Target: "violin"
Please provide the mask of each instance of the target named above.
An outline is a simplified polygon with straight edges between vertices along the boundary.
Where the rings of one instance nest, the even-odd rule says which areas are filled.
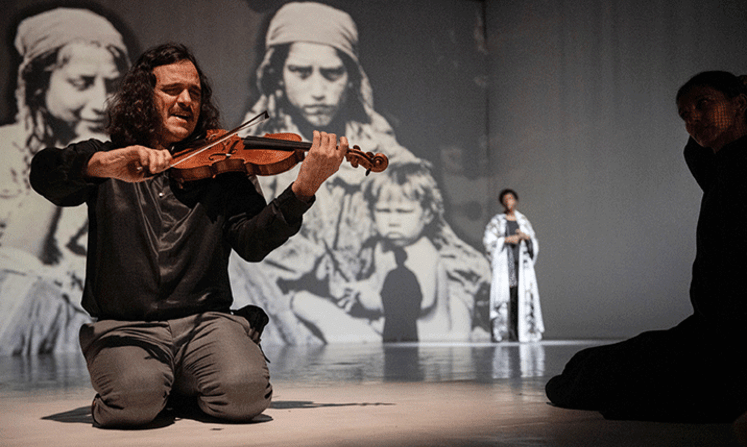
[[[300,135],[289,133],[267,134],[263,137],[248,136],[239,138],[236,131],[216,130],[208,130],[206,137],[195,144],[177,152],[173,157],[170,171],[172,177],[181,183],[210,178],[229,172],[241,172],[251,175],[269,176],[286,172],[303,160],[312,143],[301,141]],[[362,151],[357,145],[349,148],[345,158],[354,167],[364,167],[367,176],[370,172],[382,172],[388,167],[388,159],[385,155]]]

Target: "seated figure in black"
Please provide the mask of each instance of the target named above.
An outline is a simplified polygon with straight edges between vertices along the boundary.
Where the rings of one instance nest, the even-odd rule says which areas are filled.
[[[730,72],[711,72],[698,73],[680,88],[676,97],[677,107],[690,138],[684,150],[686,163],[703,192],[696,234],[696,255],[692,270],[690,297],[694,310],[692,315],[672,329],[646,332],[624,342],[582,350],[569,361],[561,375],[552,378],[546,385],[546,393],[552,403],[561,407],[600,411],[607,419],[615,419],[702,423],[731,422],[747,410],[747,281],[744,276],[747,271],[747,124],[745,115],[747,97],[744,83]]]

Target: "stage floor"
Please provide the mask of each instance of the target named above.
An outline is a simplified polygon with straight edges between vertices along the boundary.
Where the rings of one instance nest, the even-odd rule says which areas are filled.
[[[595,412],[558,409],[549,405],[544,393],[545,382],[560,371],[572,354],[584,347],[604,343],[600,341],[547,341],[535,344],[358,344],[309,347],[265,346],[275,391],[273,405],[253,424],[228,424],[202,417],[162,418],[152,428],[137,430],[102,430],[91,427],[90,404],[93,396],[83,358],[77,354],[30,357],[0,357],[0,446],[183,446],[555,446],[584,447],[738,446],[731,424],[677,424],[607,421]]]

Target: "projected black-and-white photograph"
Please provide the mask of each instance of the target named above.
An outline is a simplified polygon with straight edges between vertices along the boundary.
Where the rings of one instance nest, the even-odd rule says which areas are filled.
[[[58,208],[32,190],[29,181],[30,160],[38,151],[47,147],[62,147],[91,138],[106,139],[106,103],[130,64],[130,54],[121,33],[107,18],[87,9],[60,7],[26,16],[18,24],[13,45],[20,61],[16,71],[3,73],[14,81],[4,85],[14,85],[16,114],[12,122],[1,127],[3,151],[1,246],[3,269],[0,303],[2,323],[0,327],[0,352],[25,355],[78,349],[77,334],[81,324],[89,318],[80,301],[85,278],[85,261],[88,232],[87,211],[85,207]]]
[[[703,439],[703,445],[747,446],[747,362],[742,357],[747,317],[747,268],[745,140],[747,136],[747,3],[726,0],[533,2],[488,0],[7,0],[0,15],[0,362],[0,445],[141,445],[143,433],[159,444],[204,445],[206,427],[221,446],[259,439],[276,445],[589,445],[669,445],[683,439]]]
[[[311,142],[313,129],[344,136],[363,153],[384,154],[390,167],[380,174],[346,161],[318,192],[298,234],[259,262],[248,262],[233,254],[230,269],[233,309],[254,304],[264,309],[272,321],[262,338],[268,343],[315,344],[351,341],[465,341],[490,339],[487,311],[491,271],[476,229],[487,210],[486,200],[459,192],[450,193],[447,184],[468,181],[487,186],[475,162],[462,162],[463,157],[484,157],[486,69],[480,3],[474,3],[448,20],[462,24],[441,35],[402,26],[401,49],[415,42],[419,65],[377,38],[383,23],[367,27],[375,5],[352,5],[348,8],[313,2],[295,2],[276,8],[250,2],[227,2],[205,13],[206,4],[182,11],[183,20],[205,22],[204,34],[221,33],[212,40],[229,43],[217,66],[206,64],[225,129],[231,129],[266,111],[268,119],[242,130],[241,136],[289,133]],[[136,12],[104,1],[89,8],[63,6],[44,9],[41,4],[17,9],[12,60],[20,60],[17,73],[6,72],[6,85],[14,87],[17,113],[3,130],[9,148],[3,210],[3,261],[8,266],[3,288],[3,353],[26,354],[77,350],[77,334],[81,322],[100,317],[80,304],[84,286],[88,223],[85,206],[56,207],[31,189],[28,179],[30,159],[39,150],[94,138],[106,140],[106,103],[138,51],[156,44],[172,21],[165,13],[142,12],[158,25],[143,31]],[[295,180],[302,162],[288,169],[272,166],[272,175],[257,175],[258,186],[269,203]],[[387,277],[400,264],[414,275],[411,288],[383,287]],[[194,34],[180,30],[196,54],[216,55],[213,46]],[[439,8],[412,5],[407,8],[437,26],[442,17],[428,17]],[[433,100],[445,105],[459,92],[464,93],[450,110],[430,110]],[[246,24],[239,26],[231,11],[240,9]],[[406,67],[407,71],[394,76],[386,66]],[[388,91],[395,80],[406,95]],[[451,212],[452,207],[468,207],[471,213]],[[470,50],[464,54],[456,43],[467,42]],[[405,250],[398,265],[395,248]],[[367,62],[379,80],[368,77]],[[377,83],[384,105],[377,105]],[[465,128],[465,114],[476,118]],[[222,31],[207,24],[221,22]],[[399,138],[398,129],[409,129]]]

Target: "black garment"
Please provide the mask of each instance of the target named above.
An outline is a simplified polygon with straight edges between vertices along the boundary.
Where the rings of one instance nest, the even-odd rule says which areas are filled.
[[[569,361],[561,375],[551,378],[546,387],[547,396],[553,404],[563,407],[599,411],[606,419],[694,423],[730,423],[747,410],[747,370],[744,359],[744,340],[737,344],[731,337],[731,330],[723,334],[694,315],[670,330],[645,332],[631,339],[619,343],[582,350]]]
[[[509,244],[507,252],[509,273],[508,278],[510,287],[518,287],[518,271],[521,243],[516,244]],[[506,236],[514,236],[519,230],[519,223],[515,220],[507,220],[506,232]]]
[[[89,227],[88,254],[83,306],[94,318],[133,321],[148,321],[173,319],[208,311],[228,311],[233,301],[227,269],[231,249],[248,261],[259,261],[300,229],[303,213],[311,206],[297,198],[289,188],[268,206],[247,176],[239,173],[224,174],[212,179],[186,183],[182,189],[166,172],[140,183],[129,183],[111,179],[85,179],[82,175],[83,169],[95,152],[113,150],[112,144],[89,140],[61,150],[52,148],[41,151],[33,158],[30,179],[35,190],[59,206],[88,205]]]
[[[509,294],[510,300],[508,304],[509,305],[508,312],[508,341],[519,341],[518,330],[518,286],[514,286],[509,288]]]
[[[532,239],[528,240],[522,240],[517,244],[510,244],[510,248],[507,252],[509,273],[509,295],[510,299],[508,304],[507,315],[508,319],[507,324],[507,335],[508,341],[519,341],[518,330],[518,300],[519,268],[519,264],[521,244],[526,244],[529,256],[533,258],[533,248]],[[517,220],[507,220],[506,236],[511,236],[517,234],[520,229]]]
[[[684,152],[687,164],[704,193],[697,228],[697,249],[690,291],[694,314],[679,325],[669,330],[647,332],[621,343],[582,350],[570,360],[562,374],[551,379],[546,386],[547,397],[557,406],[601,411],[606,418],[690,422],[731,422],[747,410],[747,358],[744,354],[747,343],[747,283],[744,276],[747,267],[747,136],[724,147],[716,154],[690,140]]]
[[[696,314],[716,325],[726,325],[734,327],[744,327],[747,320],[747,282],[744,275],[747,264],[747,136],[726,146],[715,154],[709,149],[702,148],[692,141],[686,146],[685,155],[688,166],[704,192],[696,232],[696,255],[692,270],[693,274],[690,290],[690,297]]]
[[[385,278],[381,291],[381,295],[384,317],[383,342],[418,341],[417,323],[422,303],[422,292],[416,275],[404,265],[407,255],[404,249],[400,247],[393,248],[397,265]]]

